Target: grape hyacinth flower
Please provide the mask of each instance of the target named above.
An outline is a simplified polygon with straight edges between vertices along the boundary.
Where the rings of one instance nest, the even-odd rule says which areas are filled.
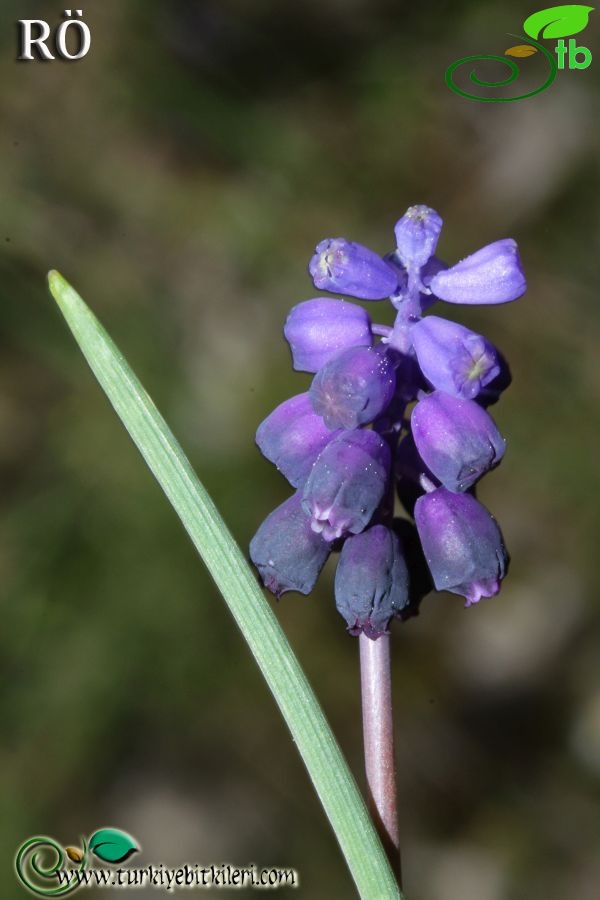
[[[424,552],[436,589],[450,591],[467,597],[467,606],[479,601],[480,597],[490,597],[498,592],[508,564],[508,557],[498,525],[487,509],[468,493],[457,493],[441,487],[417,499],[414,513]]]
[[[349,633],[355,635],[363,632],[368,636],[379,636],[386,628],[392,616],[399,613],[407,606],[409,598],[409,577],[407,565],[398,535],[385,525],[377,524],[347,539],[343,545],[335,578],[335,596],[337,609],[346,620]]]
[[[395,225],[396,249],[382,256],[360,244],[341,238],[321,240],[308,266],[315,288],[343,296],[314,298],[294,305],[284,326],[294,368],[314,375],[309,391],[285,401],[257,428],[257,445],[297,492],[267,517],[251,543],[250,554],[266,587],[278,596],[288,589],[310,593],[329,554],[340,553],[335,580],[336,605],[350,633],[375,640],[388,633],[391,620],[414,614],[417,582],[462,595],[468,606],[498,593],[509,558],[496,519],[472,496],[473,484],[502,460],[506,444],[487,409],[511,381],[505,358],[482,335],[437,314],[425,314],[437,300],[451,304],[505,304],[522,296],[527,286],[514,239],[496,240],[450,267],[436,255],[443,219],[425,204],[410,207]],[[371,310],[386,299],[396,311],[393,326],[374,323]],[[394,494],[414,521],[394,519]],[[369,301],[368,310],[342,297]],[[423,579],[424,559],[430,574]]]
[[[284,335],[290,346],[295,370],[315,373],[341,350],[357,347],[371,347],[373,340],[370,318],[367,311],[353,303],[327,298],[315,298],[296,305],[290,312],[284,327]]]
[[[349,534],[358,534],[368,525],[383,498],[390,473],[391,456],[389,446],[384,438],[372,430],[357,429],[345,431],[330,441],[317,458],[304,487],[303,496],[303,507],[310,520],[313,531],[322,535],[325,540],[332,541]]]
[[[463,491],[468,489],[485,473],[500,462],[505,452],[505,442],[490,415],[475,402],[458,398],[440,391],[435,391],[420,400],[414,408],[411,417],[411,429],[418,454],[434,476],[446,487],[454,491]]]
[[[314,411],[323,418],[325,425],[330,429],[342,428],[353,429],[370,423],[387,408],[394,394],[396,383],[395,369],[391,357],[372,348],[350,347],[327,362],[315,375],[309,393]]]

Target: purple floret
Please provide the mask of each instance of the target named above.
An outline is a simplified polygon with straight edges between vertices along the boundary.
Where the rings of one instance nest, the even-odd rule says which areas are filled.
[[[327,541],[334,541],[350,533],[357,534],[367,526],[384,496],[390,472],[390,451],[387,442],[374,431],[360,430],[344,431],[327,445],[315,462],[303,491],[303,507],[311,519],[311,527]]]
[[[263,455],[276,466],[294,487],[299,487],[304,484],[318,455],[335,435],[325,424],[322,418],[314,412],[308,393],[295,396],[283,402],[261,423],[256,434],[256,442]]]
[[[465,399],[472,399],[501,372],[496,350],[484,337],[455,322],[431,315],[416,323],[410,333],[420,369],[431,385],[435,388]]]
[[[343,428],[348,429],[356,428],[370,423],[385,410],[394,395],[396,380],[394,365],[389,356],[374,349],[355,347],[338,354],[321,368],[313,380],[309,393],[314,411],[322,417],[327,427],[331,429]]]
[[[374,252],[362,245],[339,238],[322,240],[317,246],[315,253],[309,264],[309,272],[317,289],[341,293],[364,300],[382,300],[394,293],[398,285],[398,278],[393,268]]]
[[[397,254],[400,261],[407,269],[419,269],[426,264],[435,252],[443,223],[441,218],[436,211],[424,205],[416,205],[409,208],[405,214],[396,224],[394,228],[397,246]]]
[[[290,312],[284,327],[284,334],[291,348],[294,369],[299,371],[316,372],[339,352],[351,347],[370,347],[373,340],[370,317],[362,307],[350,302],[328,298],[315,298],[295,305]]]
[[[295,591],[308,595],[313,589],[320,572],[330,553],[330,546],[311,527],[310,521],[302,507],[301,493],[297,492],[272,512],[262,523],[250,544],[250,556],[259,572],[265,587],[278,597],[288,591]]]
[[[435,296],[450,303],[465,304],[498,304],[512,301],[520,297],[526,291],[526,283],[516,243],[513,239],[504,239],[488,245],[462,260],[450,268],[437,274],[431,281],[430,288]]]
[[[398,535],[385,525],[374,525],[361,533],[350,537],[344,543],[335,577],[335,598],[338,611],[345,619],[350,634],[357,635],[363,632],[369,637],[376,638],[387,632],[390,620],[409,604],[409,573]]]
[[[436,391],[420,400],[414,408],[411,417],[412,434],[419,454],[435,477],[446,487],[453,491],[464,491],[471,487],[482,475],[499,463],[505,452],[505,441],[490,415],[475,402],[452,396],[441,391]]]
[[[445,590],[464,596],[468,606],[477,602],[483,597],[491,597],[498,593],[502,581],[507,571],[509,559],[499,527],[490,512],[470,494],[457,494],[442,487],[421,497],[415,505],[415,519],[425,556],[437,591]]]

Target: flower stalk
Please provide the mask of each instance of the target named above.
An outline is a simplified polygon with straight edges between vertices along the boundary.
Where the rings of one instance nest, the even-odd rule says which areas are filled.
[[[401,886],[401,864],[397,802],[396,771],[391,680],[391,660],[390,633],[385,634],[374,640],[361,633],[359,640],[362,711],[365,769],[368,791],[368,804],[370,813],[398,882]]]

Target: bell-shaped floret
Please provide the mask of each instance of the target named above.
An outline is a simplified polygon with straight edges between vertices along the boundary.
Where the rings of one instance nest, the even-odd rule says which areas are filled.
[[[343,432],[329,443],[318,457],[305,484],[303,506],[311,521],[311,527],[327,541],[333,541],[349,533],[356,534],[362,531],[369,523],[384,495],[389,478],[391,457],[389,446],[385,440],[374,431],[356,430]]]
[[[314,412],[308,393],[302,393],[283,402],[265,419],[257,429],[256,442],[263,455],[275,465],[295,488],[304,484],[318,455],[334,435],[327,427],[322,418]]]
[[[398,277],[393,268],[374,252],[362,245],[339,238],[322,240],[317,246],[315,253],[309,263],[309,272],[317,289],[345,294],[364,300],[379,300],[384,299],[394,293],[398,284]]]
[[[303,594],[309,594],[316,582],[319,574],[330,553],[330,546],[311,527],[310,520],[302,507],[301,493],[297,492],[277,508],[264,520],[252,540],[250,546],[250,556],[257,569],[266,588],[278,597],[287,591],[297,591]]]
[[[404,215],[395,225],[395,232],[398,256],[403,265],[409,270],[418,270],[426,263],[435,252],[443,222],[438,213],[427,205],[416,205],[410,207]]]
[[[499,463],[505,452],[505,441],[490,415],[476,402],[452,396],[442,391],[436,391],[418,402],[411,414],[411,428],[418,453],[433,474],[444,486],[453,491],[465,491],[490,469]]]
[[[507,571],[509,558],[497,522],[485,507],[469,494],[457,494],[442,487],[421,497],[415,505],[415,520],[425,555],[436,589],[449,591],[464,596],[468,606],[479,601],[483,597],[491,597],[498,593],[503,578]]]
[[[409,603],[409,576],[400,541],[397,534],[384,525],[377,524],[358,534],[347,538],[342,549],[335,576],[335,597],[337,609],[346,621],[350,634],[357,635],[363,632],[373,640],[387,632],[391,618],[399,613]]]
[[[497,304],[512,301],[521,296],[526,290],[526,282],[521,263],[516,242],[512,239],[503,239],[487,245],[453,266],[435,275],[430,283],[430,288],[435,296],[448,302],[460,304]]]
[[[411,331],[411,337],[421,371],[434,388],[467,399],[473,399],[478,395],[482,388],[491,382],[500,372],[497,354],[493,346],[482,336],[457,323],[435,316],[428,316],[415,324]]]
[[[328,298],[316,298],[300,303],[293,307],[289,314],[284,327],[284,333],[292,352],[293,366],[296,371],[316,372],[340,351],[357,346],[368,347],[372,345],[371,321],[369,315],[362,307],[346,301]]]
[[[343,428],[352,429],[371,422],[384,411],[392,399],[396,384],[395,369],[389,355],[378,348],[355,347],[341,352],[320,369],[313,380],[309,393],[314,411],[322,416],[327,427],[331,429]]]

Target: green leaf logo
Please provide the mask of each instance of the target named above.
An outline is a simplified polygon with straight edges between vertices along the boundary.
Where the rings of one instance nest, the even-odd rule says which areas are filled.
[[[563,5],[542,10],[532,15],[526,19],[523,26],[526,34],[535,39],[541,37],[552,39],[574,35],[584,30],[588,23],[589,14],[595,8],[582,5]]]
[[[100,859],[106,862],[115,863],[119,863],[124,861],[135,852],[140,849],[130,835],[122,831],[110,828],[99,830],[92,835],[89,842],[89,849]]]

